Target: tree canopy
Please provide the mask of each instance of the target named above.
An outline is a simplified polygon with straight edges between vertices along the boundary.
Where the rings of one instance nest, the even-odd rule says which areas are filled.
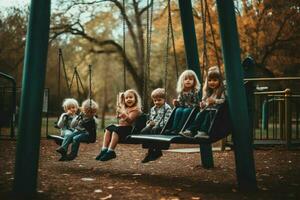
[[[160,0],[149,0],[145,1],[129,0],[125,1],[117,0],[91,0],[87,1],[79,0],[59,0],[54,3],[51,18],[51,28],[48,59],[46,87],[52,88],[51,93],[55,98],[57,85],[58,69],[58,49],[62,48],[69,82],[76,66],[86,88],[88,72],[87,67],[90,63],[93,67],[93,92],[95,97],[106,110],[113,110],[116,94],[124,89],[124,66],[125,68],[126,88],[136,88],[144,98],[144,104],[147,108],[150,101],[149,94],[155,87],[164,87],[166,83],[169,98],[175,97],[176,71],[181,72],[186,68],[185,53],[181,27],[180,14],[177,1],[170,1],[170,7],[174,40],[174,49],[171,40],[167,49],[168,13],[168,1]],[[300,76],[299,64],[300,56],[298,49],[300,42],[300,6],[298,0],[235,0],[236,11],[242,59],[250,54],[257,62],[257,76]],[[10,8],[12,9],[0,11],[0,70],[15,77],[20,86],[28,13],[28,9]],[[217,10],[214,0],[193,0],[193,11],[202,73],[211,65],[222,65],[222,57]],[[77,96],[76,88],[72,88],[72,95]],[[67,87],[62,85],[62,90],[66,91]],[[60,100],[56,98],[58,106]],[[176,54],[177,64],[174,58]]]

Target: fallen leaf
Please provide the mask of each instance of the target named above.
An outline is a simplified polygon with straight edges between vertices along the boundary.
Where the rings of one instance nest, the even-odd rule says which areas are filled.
[[[96,179],[92,178],[81,178],[82,181],[94,181]]]
[[[112,198],[112,195],[110,194],[107,196],[99,199],[104,200]]]
[[[101,189],[97,189],[93,191],[96,193],[102,193],[102,190]]]
[[[134,176],[141,176],[142,174],[137,173],[135,174],[131,174]]]

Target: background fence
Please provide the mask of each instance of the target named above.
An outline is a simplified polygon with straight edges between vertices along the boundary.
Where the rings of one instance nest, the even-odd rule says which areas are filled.
[[[250,95],[253,99],[253,129],[252,129],[254,144],[259,145],[278,145],[278,144],[290,146],[296,144],[300,144],[300,77],[298,78],[272,78],[248,79],[255,87],[255,91]],[[6,135],[10,135],[10,119],[14,117],[15,128],[18,120],[18,111],[21,89],[17,87],[16,98],[16,116],[12,115],[11,105],[12,101],[12,87],[0,87],[0,136]],[[50,101],[49,89],[47,87],[44,91],[43,113],[42,128],[42,136],[46,136],[48,134],[59,133],[54,127],[54,123],[57,119],[56,114],[52,114],[48,110],[48,105]],[[231,144],[231,136],[227,140],[227,144]],[[52,116],[50,119],[48,115]]]

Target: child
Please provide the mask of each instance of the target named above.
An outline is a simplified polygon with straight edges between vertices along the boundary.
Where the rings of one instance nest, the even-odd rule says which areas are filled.
[[[75,130],[70,127],[70,125],[71,121],[78,115],[76,114],[79,106],[77,100],[73,98],[68,98],[64,99],[62,106],[65,112],[66,113],[61,114],[61,115],[57,123],[57,126],[60,128],[61,136],[64,137],[71,134]]]
[[[141,113],[141,100],[139,94],[134,89],[129,89],[119,95],[117,106],[117,116],[119,120],[118,125],[110,125],[106,127],[103,141],[103,145],[99,154],[95,160],[106,161],[116,158],[115,149],[119,141],[125,140],[127,136],[131,133],[133,123]]]
[[[166,99],[165,90],[162,88],[157,88],[151,93],[151,97],[153,101],[154,105],[151,109],[149,119],[145,128],[141,130],[141,134],[159,134],[169,118],[171,114],[172,110],[172,109],[169,104],[166,103]],[[158,148],[149,148],[147,153],[145,157],[142,161],[142,163],[144,163],[155,160],[162,156],[162,151]]]
[[[194,107],[199,105],[200,99],[200,84],[198,79],[197,76],[194,71],[190,70],[185,70],[180,76],[177,83],[177,88],[176,90],[178,94],[178,98],[173,100],[173,105],[177,107],[174,118],[172,126],[172,129],[165,134],[177,134],[181,129],[184,124],[185,121]]]
[[[63,140],[62,144],[56,151],[61,154],[62,157],[61,157],[60,161],[71,160],[75,159],[77,156],[79,148],[80,142],[94,142],[96,139],[96,120],[95,116],[97,112],[98,108],[98,104],[94,101],[90,99],[86,99],[82,104],[81,109],[82,107],[82,112],[72,120],[70,127],[74,129],[74,130],[71,135],[66,135]],[[69,155],[67,155],[68,147],[72,142],[71,151]]]
[[[216,107],[221,104],[224,103],[225,99],[224,87],[222,75],[217,67],[211,67],[208,71],[207,77],[203,89],[203,96],[202,100],[200,104],[200,108],[202,109],[197,115],[195,119],[189,127],[184,131],[180,133],[182,135],[187,137],[204,138],[209,138],[208,134],[207,134],[210,126],[211,116],[215,110]]]

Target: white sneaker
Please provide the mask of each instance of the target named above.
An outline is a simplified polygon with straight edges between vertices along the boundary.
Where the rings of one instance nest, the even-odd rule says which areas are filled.
[[[197,134],[193,137],[196,138],[203,138],[208,139],[209,137],[209,136],[206,132],[198,131],[197,130]]]

